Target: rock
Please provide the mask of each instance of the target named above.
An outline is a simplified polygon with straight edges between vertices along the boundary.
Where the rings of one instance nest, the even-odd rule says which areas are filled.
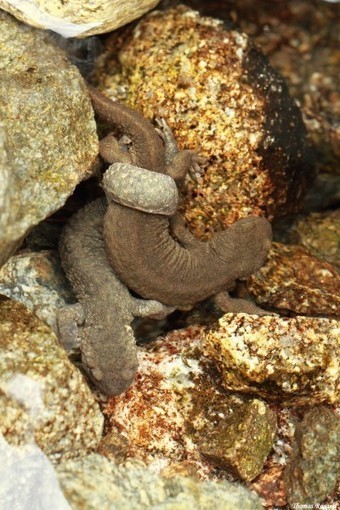
[[[67,61],[65,54],[56,46],[48,33],[34,30],[21,24],[4,12],[0,10],[0,144],[2,148],[0,174],[0,210],[0,266],[4,263],[32,227],[61,207],[79,182],[91,175],[98,151],[98,143],[94,118],[92,109],[85,85],[77,69]]]
[[[339,400],[339,322],[335,320],[310,318],[310,317],[283,318],[275,316],[252,316],[244,314],[226,314],[219,320],[217,326],[207,329],[202,339],[205,353],[209,358],[214,359],[222,377],[222,385],[229,390],[251,394],[287,405],[310,405],[324,402],[333,403]]]
[[[22,303],[39,318],[51,327],[57,335],[56,316],[57,310],[67,304],[72,302],[73,296],[71,289],[61,268],[60,262],[57,253],[51,250],[46,250],[39,252],[23,252],[11,257],[0,270],[0,294]]]
[[[110,510],[146,510],[150,509],[159,510],[186,510],[190,508],[198,508],[202,510],[233,510],[238,507],[244,510],[259,510],[263,508],[257,496],[245,488],[226,481],[213,482],[209,481],[200,481],[194,478],[186,477],[177,474],[171,476],[163,477],[150,469],[141,462],[129,461],[123,466],[118,466],[104,457],[97,454],[91,454],[82,458],[61,463],[57,468],[60,484],[67,499],[74,510],[89,508],[110,508]]]
[[[250,481],[260,474],[266,459],[272,447],[275,435],[276,427],[276,414],[272,411],[261,401],[256,399],[234,411],[230,418],[226,420],[224,424],[203,439],[199,447],[200,452],[206,457],[215,465],[223,469],[228,469],[232,471],[242,479],[246,481]]]
[[[180,463],[192,468],[200,475],[205,477],[214,471],[216,465],[224,470],[235,472],[242,478],[247,480],[253,478],[262,467],[272,445],[275,432],[275,416],[265,404],[257,400],[249,401],[229,394],[220,387],[218,373],[209,364],[201,352],[200,344],[201,328],[196,326],[173,332],[162,338],[140,348],[139,367],[135,382],[125,394],[109,399],[104,411],[108,419],[107,435],[101,443],[100,452],[116,460],[123,461],[127,458],[135,458],[154,466],[171,466]],[[250,435],[252,439],[252,447],[246,451]],[[230,444],[233,440],[238,445],[234,448]],[[200,452],[205,454],[206,459],[202,459]]]
[[[124,1],[114,0],[93,0],[89,3],[81,0],[69,0],[66,2],[58,0],[35,0],[27,2],[13,2],[13,0],[0,0],[0,7],[15,16],[22,21],[35,27],[49,29],[54,31],[66,37],[81,37],[108,32],[128,23],[143,15],[146,12],[156,6],[159,0],[141,0],[137,2],[133,0]]]
[[[298,210],[307,170],[304,159],[305,145],[305,131],[300,113],[287,91],[285,83],[245,34],[226,30],[222,22],[216,19],[200,17],[198,13],[182,6],[163,12],[154,12],[143,19],[134,31],[112,36],[110,43],[115,52],[109,62],[110,76],[100,77],[100,69],[97,73],[99,81],[105,82],[106,93],[127,102],[131,107],[138,109],[148,118],[164,117],[173,130],[180,148],[199,149],[200,154],[209,160],[204,176],[196,181],[187,179],[181,207],[194,233],[203,239],[211,236],[213,230],[220,230],[237,219],[252,214],[265,215],[271,219]],[[118,45],[119,63],[115,61]]]
[[[340,272],[340,209],[319,213],[313,213],[299,220],[296,224],[294,228],[299,238],[299,242],[315,256],[324,260],[335,267]]]
[[[265,502],[265,507],[284,507],[287,503],[282,477],[284,468],[278,464],[268,468],[266,464],[266,469],[261,473],[251,485],[251,487]]]
[[[340,204],[340,175],[333,173],[328,174],[324,173],[319,173],[313,182],[313,185],[307,190],[304,201],[303,211],[308,213],[322,210],[335,209]]]
[[[101,437],[103,418],[95,401],[81,374],[69,361],[64,351],[58,345],[52,330],[20,304],[7,300],[0,303],[0,431],[8,443],[15,445],[30,443],[33,438],[49,459],[55,461],[79,456],[96,447]]]
[[[33,443],[18,447],[11,446],[5,440],[0,433],[0,453],[2,461],[0,465],[0,478],[1,510],[29,510],[33,509],[66,510],[71,510],[60,488],[56,474],[52,466],[42,451]]]
[[[264,304],[268,307],[284,310],[289,310],[298,314],[319,315],[340,317],[340,276],[333,266],[311,254],[307,249],[300,245],[284,245],[280,243],[273,243],[266,262],[261,268],[247,280],[247,289],[260,305]],[[329,237],[333,237],[331,232]]]
[[[311,2],[306,1],[296,2],[292,0],[286,1],[283,8],[278,9],[276,4],[261,0],[257,4],[258,9],[254,10],[251,0],[245,0],[241,2],[233,1],[225,5],[218,1],[215,12],[221,15],[222,8],[226,16],[243,31],[252,37],[269,59],[272,65],[281,72],[288,82],[290,91],[299,101],[306,127],[316,149],[314,161],[318,167],[329,172],[339,173],[340,151],[340,140],[338,67],[339,55],[337,30],[339,15],[339,7],[332,2],[319,2],[317,10]],[[212,2],[203,7],[210,7]]]
[[[340,453],[340,421],[329,408],[318,406],[306,413],[303,419],[296,427],[293,449],[290,459],[285,471],[285,484],[288,501],[292,508],[301,502],[313,506],[323,501],[335,488],[340,475],[339,457]]]

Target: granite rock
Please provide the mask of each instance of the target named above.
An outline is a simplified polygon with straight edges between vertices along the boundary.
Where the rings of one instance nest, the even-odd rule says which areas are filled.
[[[56,338],[50,328],[44,324],[21,304],[6,300],[0,303],[0,431],[9,444],[18,446],[34,441],[53,462],[82,455],[97,446],[102,433],[103,417],[83,377],[75,367],[71,364],[62,348],[58,346]]]
[[[18,446],[14,446],[7,443],[0,433],[0,453],[1,457],[0,472],[0,480],[1,510],[24,510],[43,509],[56,510],[71,510],[60,488],[55,470],[46,456],[34,442]]]
[[[223,469],[227,469],[233,472],[240,478],[246,481],[250,481],[260,474],[266,459],[272,447],[275,435],[276,427],[276,413],[267,407],[263,401],[255,399],[233,411],[231,416],[221,426],[202,438],[199,448],[200,452],[215,465]]]
[[[56,320],[57,310],[69,303],[74,299],[71,289],[61,268],[59,258],[55,251],[49,250],[44,250],[39,252],[23,252],[13,256],[0,269],[0,294],[14,300],[22,303],[39,318],[51,327],[53,331],[57,334],[57,329]]]
[[[233,473],[246,480],[254,478],[262,468],[273,442],[275,434],[275,416],[265,403],[228,394],[220,385],[217,371],[202,354],[200,339],[203,329],[197,326],[171,332],[166,336],[140,348],[139,355],[139,368],[134,384],[125,394],[109,399],[104,409],[108,425],[105,436],[100,446],[101,453],[123,462],[127,457],[139,459],[152,466],[170,467],[178,463],[190,467],[201,476],[205,477],[216,471],[216,465],[226,473]],[[250,435],[252,439],[252,447],[247,449]],[[233,442],[238,446],[228,448],[228,442]]]
[[[325,261],[334,266],[340,272],[340,209],[335,210],[319,213],[315,212],[298,220],[294,228],[298,236],[300,242],[305,248],[309,250],[312,255]],[[338,189],[340,190],[340,185]]]
[[[206,3],[198,1],[205,12],[214,9],[214,14],[225,19],[230,24],[249,34],[266,55],[273,66],[280,71],[287,80],[291,94],[298,99],[303,115],[305,125],[316,149],[314,162],[322,170],[339,174],[340,150],[340,101],[338,79],[338,72],[340,53],[338,40],[340,5],[334,1],[322,1],[317,4],[303,0],[298,2],[292,0],[280,1],[279,4],[265,0],[258,0],[256,10],[251,0]],[[189,0],[189,4],[197,5],[197,0]]]
[[[339,401],[339,361],[340,345],[339,322],[335,320],[299,316],[295,318],[284,318],[276,316],[252,316],[244,314],[226,314],[219,320],[217,325],[206,330],[203,339],[205,354],[210,358],[215,360],[222,377],[222,384],[229,390],[253,394],[268,400],[288,405],[310,405],[324,402],[333,403]]]
[[[79,182],[89,176],[93,170],[98,151],[98,142],[95,123],[92,109],[85,85],[77,69],[68,62],[64,52],[58,48],[48,33],[35,30],[20,23],[4,11],[0,11],[0,142],[1,150],[0,185],[0,245],[0,266],[6,261],[32,227],[61,207]]]

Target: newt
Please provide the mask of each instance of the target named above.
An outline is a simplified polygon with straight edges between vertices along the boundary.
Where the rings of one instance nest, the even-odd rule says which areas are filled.
[[[172,181],[181,182],[188,171],[196,171],[201,160],[194,151],[179,151],[170,129],[163,123],[162,136],[141,114],[107,98],[91,87],[90,94],[95,111],[100,119],[111,124],[128,138],[122,143],[110,134],[100,144],[100,153],[104,160],[112,164],[104,175],[103,186],[107,197],[90,203],[73,216],[63,230],[59,245],[62,264],[79,302],[60,310],[58,316],[60,340],[67,350],[80,347],[82,366],[88,376],[101,391],[109,395],[116,395],[126,390],[133,382],[138,365],[136,342],[130,325],[135,316],[162,318],[176,309],[187,309],[206,298],[217,294],[216,300],[225,310],[264,313],[256,305],[243,299],[231,299],[228,293],[237,279],[245,278],[261,266],[265,259],[271,243],[271,226],[264,218],[250,217],[239,221],[206,243],[196,239],[187,228],[179,215],[175,214],[178,196]],[[132,296],[129,289],[138,293],[143,299]],[[124,182],[129,183],[129,190],[124,189]]]
[[[138,112],[112,101],[91,87],[90,94],[94,109],[99,119],[112,125],[128,137],[131,143],[130,152],[124,152],[122,159],[118,142],[110,135],[101,143],[101,156],[110,163],[118,160],[104,176],[103,185],[110,203],[104,218],[104,236],[106,252],[111,265],[121,281],[143,298],[157,300],[165,305],[184,310],[207,298],[224,293],[218,300],[230,311],[260,312],[250,301],[229,299],[228,292],[234,288],[236,281],[245,279],[262,266],[270,249],[272,236],[270,223],[264,217],[250,216],[238,221],[206,242],[200,241],[191,234],[178,214],[170,216],[145,212],[119,203],[110,196],[110,188],[114,185],[115,171],[128,163],[142,167],[154,173],[165,173],[180,183],[188,172],[200,162],[195,151],[187,150],[179,151],[170,129],[163,123],[163,134],[161,138],[153,125]],[[140,186],[136,178],[136,189]]]

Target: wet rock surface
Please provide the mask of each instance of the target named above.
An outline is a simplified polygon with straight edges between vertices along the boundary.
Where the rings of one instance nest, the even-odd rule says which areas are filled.
[[[108,94],[122,99],[148,117],[163,116],[172,129],[181,148],[199,149],[201,154],[209,160],[202,178],[195,182],[187,180],[181,209],[194,233],[200,237],[208,238],[214,230],[220,230],[241,217],[251,214],[265,215],[271,219],[298,209],[304,186],[307,168],[305,160],[304,126],[298,109],[288,93],[285,83],[244,33],[226,30],[221,22],[215,19],[200,17],[198,13],[181,6],[164,12],[157,12],[145,17],[134,32],[130,31],[109,42],[116,50],[113,59],[106,64],[113,76],[105,79],[105,89]],[[117,63],[117,43],[119,48]],[[169,77],[165,82],[163,76]]]
[[[0,181],[3,192],[0,193],[0,220],[0,266],[5,262],[32,227],[61,207],[79,182],[91,174],[98,151],[98,144],[93,113],[84,83],[77,69],[69,63],[64,52],[59,49],[47,33],[37,31],[20,23],[4,12],[0,11],[1,32],[0,37],[0,138],[2,147],[1,156]]]
[[[35,440],[37,444],[49,458],[55,462],[59,460],[76,457],[96,447],[102,434],[103,417],[82,375],[69,361],[64,351],[58,345],[56,337],[49,327],[44,324],[21,304],[6,300],[0,302],[0,405],[1,409],[0,430],[7,442],[12,445],[20,445]]]

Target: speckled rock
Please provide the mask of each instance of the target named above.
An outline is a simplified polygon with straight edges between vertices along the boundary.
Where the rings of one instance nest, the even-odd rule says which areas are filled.
[[[140,459],[150,465],[164,467],[179,463],[191,466],[200,476],[206,476],[215,471],[216,464],[228,472],[237,472],[243,479],[249,479],[255,476],[263,465],[273,442],[273,435],[275,428],[275,418],[264,402],[252,401],[228,394],[220,385],[218,373],[201,354],[200,343],[202,328],[196,326],[172,332],[165,337],[151,343],[140,349],[139,368],[134,385],[125,394],[109,399],[104,411],[108,418],[107,434],[100,446],[101,453],[122,461],[127,457]],[[224,459],[217,463],[217,454],[218,442],[222,450],[224,441],[226,451],[220,455]],[[237,443],[237,447],[227,450],[228,434]],[[252,435],[252,446],[245,455],[246,443]],[[200,455],[201,450],[208,455],[204,458]],[[214,451],[216,454],[212,462],[207,458],[212,459]],[[252,414],[253,423],[249,420]]]
[[[93,448],[98,444],[102,432],[103,418],[98,407],[80,372],[70,363],[62,348],[58,346],[56,338],[51,330],[21,304],[8,300],[0,302],[0,429],[8,443],[18,445],[35,440],[38,445],[51,460],[56,461],[82,455]]]
[[[340,451],[340,419],[329,408],[319,406],[306,413],[303,419],[296,427],[293,449],[290,459],[285,471],[285,485],[288,500],[292,508],[299,503],[314,505],[323,501],[327,495],[333,491],[340,476],[340,465],[339,461]]]
[[[68,303],[72,302],[73,296],[71,289],[62,270],[58,256],[55,251],[49,250],[38,252],[24,252],[11,257],[0,269],[0,294],[22,303],[38,317],[52,328],[52,329],[57,334],[56,317],[57,310]]]
[[[219,427],[203,438],[199,446],[199,451],[215,465],[223,469],[229,469],[242,479],[246,481],[251,481],[261,472],[265,461],[272,447],[276,429],[276,414],[266,406],[264,402],[256,399],[235,410],[231,416]]]
[[[340,317],[340,275],[333,266],[311,254],[307,249],[300,245],[284,245],[280,243],[273,243],[266,262],[261,268],[248,279],[247,286],[250,293],[256,300],[260,304],[283,310],[290,310],[298,314],[319,315]]]
[[[217,19],[200,17],[198,13],[182,6],[162,12],[155,12],[145,17],[134,30],[112,38],[112,49],[120,45],[119,65],[113,59],[109,63],[110,76],[101,78],[107,93],[126,101],[129,105],[142,111],[147,118],[164,117],[171,127],[181,148],[200,149],[200,153],[209,159],[204,176],[196,182],[187,179],[181,208],[194,232],[201,237],[209,237],[213,230],[219,230],[239,218],[251,214],[267,215],[270,219],[297,209],[304,182],[304,128],[299,110],[289,96],[284,81],[268,64],[265,58],[245,34],[225,30],[223,23]]]
[[[189,0],[190,5],[200,3],[204,12],[209,12],[212,8],[215,14],[250,35],[256,43],[268,57],[272,65],[281,72],[288,82],[290,91],[294,97],[298,98],[309,135],[315,144],[316,154],[314,161],[317,165],[339,174],[340,148],[340,104],[338,72],[340,53],[338,41],[339,21],[339,4],[335,1],[321,1],[316,4],[307,0],[286,0],[279,3],[258,0],[255,10],[252,0],[220,2],[201,2],[197,0]]]
[[[61,207],[79,182],[91,174],[98,151],[96,128],[90,101],[87,94],[85,85],[77,69],[68,62],[64,54],[53,42],[49,34],[35,30],[20,23],[5,12],[0,11],[0,145],[4,151],[1,156],[0,179],[1,188],[0,199],[0,266],[4,263],[32,227]]]
[[[80,459],[63,462],[57,468],[60,484],[65,495],[74,510],[82,510],[86,508],[108,508],[112,510],[150,510],[186,510],[190,508],[198,508],[202,510],[233,510],[238,507],[244,510],[259,510],[263,508],[258,497],[253,493],[241,486],[225,481],[216,482],[206,481],[202,482],[194,478],[184,477],[177,474],[170,476],[163,477],[149,469],[141,462],[128,462],[123,466],[118,466],[104,457],[96,454],[92,454]]]
[[[335,320],[311,318],[307,317],[285,318],[270,316],[259,317],[242,314],[226,314],[219,320],[217,325],[207,330],[203,339],[206,355],[215,360],[222,377],[222,383],[227,389],[257,395],[272,401],[278,401],[287,405],[310,405],[323,402],[333,403],[339,401],[339,385],[340,323]]]
[[[133,0],[91,0],[91,2],[85,2],[82,0],[69,0],[66,2],[63,0],[33,0],[21,2],[13,2],[13,0],[0,0],[0,8],[4,9],[23,21],[35,27],[49,29],[54,31],[66,37],[86,37],[90,35],[98,34],[111,31],[134,20],[157,5],[160,0],[140,0],[137,2]]]
[[[298,235],[300,243],[308,249],[314,256],[322,259],[330,263],[340,272],[340,209],[329,211],[322,213],[313,213],[299,220],[296,224],[294,228]]]

